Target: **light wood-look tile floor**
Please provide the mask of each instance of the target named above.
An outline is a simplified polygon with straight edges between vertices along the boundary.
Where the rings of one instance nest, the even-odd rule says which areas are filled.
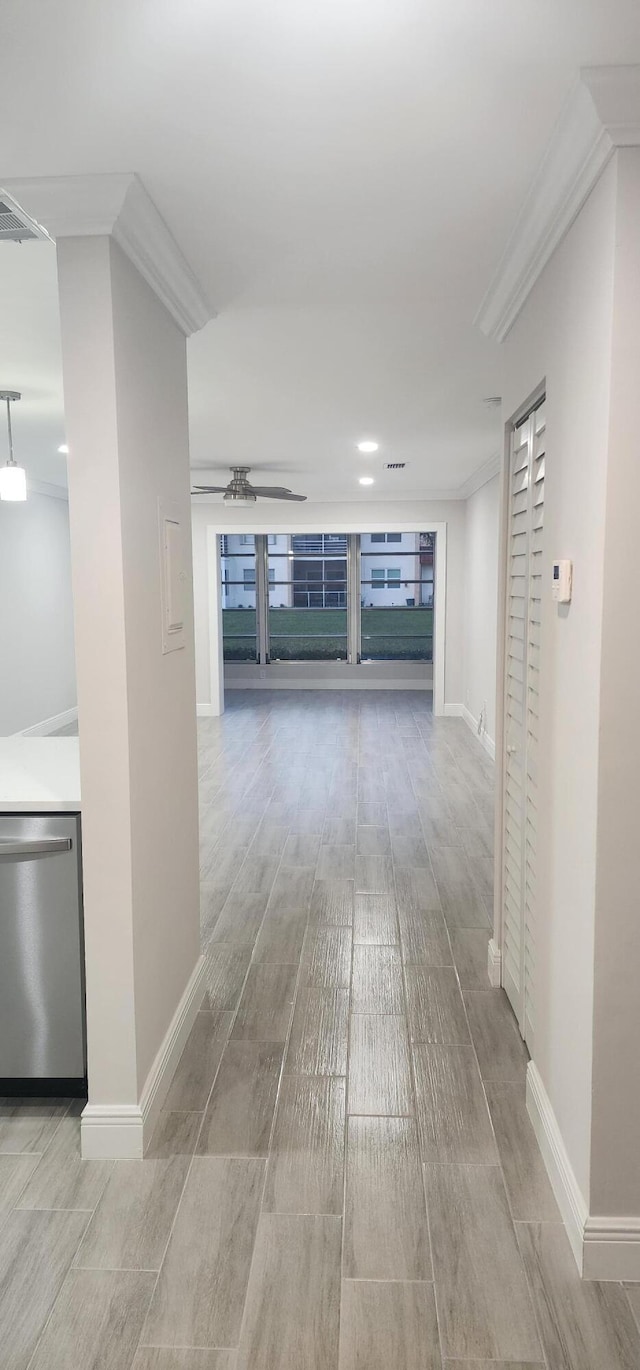
[[[503,992],[489,989],[486,973],[491,901],[492,765],[461,720],[433,720],[425,694],[378,692],[231,693],[224,718],[200,722],[202,929],[209,987],[145,1161],[80,1162],[78,1105],[38,1101],[0,1107],[0,1361],[4,1370],[541,1370],[637,1370],[640,1365],[639,1288],[580,1283],[524,1107],[526,1054]]]

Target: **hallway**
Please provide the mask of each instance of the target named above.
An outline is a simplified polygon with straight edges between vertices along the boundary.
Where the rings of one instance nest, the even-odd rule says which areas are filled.
[[[434,720],[426,695],[414,692],[244,692],[229,695],[224,718],[200,720],[202,929],[209,985],[146,1161],[79,1162],[77,1106],[34,1104],[0,1110],[0,1341],[7,1370],[293,1370],[636,1370],[640,1360],[640,1286],[581,1284],[525,1111],[524,1086],[527,1056],[504,994],[488,988],[486,973],[492,886],[492,765],[461,719]]]

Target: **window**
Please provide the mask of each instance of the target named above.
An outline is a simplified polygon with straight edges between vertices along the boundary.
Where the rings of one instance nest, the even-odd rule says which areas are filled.
[[[433,566],[434,534],[383,533],[370,535],[369,546],[361,550],[361,660],[366,661],[431,661],[433,641]],[[383,544],[395,543],[394,559],[398,562],[393,566],[379,564],[385,557],[376,545]]]
[[[291,535],[290,547],[269,552],[269,603],[268,626],[269,656],[271,661],[298,661],[347,660],[347,535],[313,534]]]
[[[231,535],[221,538],[223,627],[223,657],[225,662],[257,661],[256,587],[256,572],[255,541],[253,535],[244,535],[237,537]],[[233,546],[235,550],[228,550]]]
[[[433,645],[435,533],[360,534],[304,534],[294,535],[229,535],[221,539],[224,660],[228,662],[349,661],[431,662]],[[360,551],[360,607],[350,601],[349,567],[354,568]],[[262,576],[263,556],[267,559],[268,575]],[[388,542],[393,542],[393,553],[387,550]]]

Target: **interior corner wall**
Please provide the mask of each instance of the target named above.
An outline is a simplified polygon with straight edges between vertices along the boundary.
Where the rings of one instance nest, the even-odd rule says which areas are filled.
[[[67,501],[31,491],[25,503],[0,502],[0,621],[2,625],[2,655],[4,667],[0,672],[0,735],[12,734],[56,718],[76,707],[76,694],[70,554],[69,514]]]
[[[463,501],[396,501],[381,503],[372,501],[308,502],[293,509],[270,502],[259,503],[255,510],[229,510],[220,504],[194,500],[192,504],[192,525],[196,651],[196,688],[198,704],[204,710],[211,705],[209,600],[206,528],[212,526],[228,532],[292,533],[320,527],[329,532],[360,532],[384,529],[387,522],[411,524],[417,532],[437,522],[447,525],[447,573],[445,629],[445,704],[462,707],[464,683],[465,572],[465,506]],[[436,585],[436,614],[438,590]]]
[[[503,415],[508,419],[545,380],[547,434],[540,693],[540,739],[538,770],[537,920],[534,1005],[535,1023],[534,1060],[558,1124],[564,1147],[587,1211],[590,1176],[595,899],[603,585],[605,488],[609,421],[615,230],[616,168],[612,160],[534,288],[504,344]],[[569,606],[556,606],[551,597],[550,567],[555,557],[572,558],[574,568],[573,599]]]
[[[200,961],[197,757],[193,624],[189,591],[184,598],[184,647],[163,652],[161,523],[159,501],[178,517],[184,538],[184,570],[191,566],[186,350],[185,336],[155,294],[111,237],[60,237],[57,244],[66,422],[70,448],[69,489],[79,705],[83,837],[89,1106],[137,1105]]]
[[[640,564],[637,547],[640,522],[640,483],[638,479],[638,434],[640,430],[640,148],[621,149],[616,158],[617,194],[611,385],[605,518],[604,575],[600,698],[598,830],[597,861],[590,1213],[630,1224],[637,1233],[640,1221],[640,1006],[640,920],[638,916],[638,892],[640,888],[640,844],[638,840],[638,789],[640,773],[640,715],[638,707]],[[628,1278],[640,1278],[640,1266]]]
[[[164,655],[161,649],[161,571],[158,497],[180,516],[185,542],[185,568],[191,564],[186,341],[177,324],[116,244],[111,244],[111,278],[114,319],[115,386],[117,392],[127,652],[127,681],[134,920],[133,924],[138,1090],[142,1088],[200,955],[197,745],[194,704],[195,688],[194,633],[189,594],[185,595],[185,646]]]
[[[500,478],[496,475],[467,499],[465,533],[465,596],[464,705],[474,723],[479,721],[483,712],[487,740],[493,745],[495,741],[497,620],[499,552]]]

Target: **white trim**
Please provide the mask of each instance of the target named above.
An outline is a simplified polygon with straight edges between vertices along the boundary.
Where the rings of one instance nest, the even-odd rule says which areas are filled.
[[[587,1280],[640,1282],[640,1216],[591,1216],[570,1162],[558,1123],[537,1067],[531,1060],[527,1069],[526,1091],[526,1106],[565,1226],[580,1275]]]
[[[475,718],[466,706],[462,706],[462,715],[463,719],[478,741],[483,747],[492,760],[495,760],[495,742],[488,734],[485,728],[481,730],[479,720]]]
[[[424,681],[408,679],[368,679],[364,672],[362,677],[356,678],[351,676],[344,679],[318,678],[287,680],[282,677],[273,678],[269,674],[263,679],[228,679],[227,688],[233,690],[253,689],[282,690],[335,690],[346,691],[350,690],[365,691],[374,690],[397,691],[423,691],[427,693],[433,693],[433,685],[431,680]]]
[[[196,713],[197,717],[211,717],[218,716],[210,703],[201,703],[203,704],[196,703]]]
[[[208,605],[208,636],[209,688],[211,716],[221,717],[225,710],[224,687],[223,632],[222,601],[222,572],[220,551],[219,532],[208,525],[206,532],[207,589]]]
[[[574,1173],[555,1114],[536,1065],[530,1060],[527,1071],[526,1084],[526,1106],[567,1232],[579,1272],[583,1274],[583,1235],[588,1215],[588,1207]]]
[[[152,1134],[206,990],[206,959],[201,955],[196,964],[144,1084],[139,1103],[135,1105],[113,1104],[87,1104],[81,1116],[81,1151],[83,1159],[141,1159]]]
[[[445,703],[442,713],[446,717],[458,717],[462,718],[464,713],[464,705],[460,703]]]
[[[270,511],[261,509],[258,522],[248,520],[230,509],[225,511],[224,525],[214,522],[206,526],[208,580],[210,599],[208,628],[209,634],[209,689],[215,715],[218,690],[221,696],[220,713],[224,706],[224,681],[222,668],[222,621],[217,536],[226,533],[264,533],[287,534],[296,531],[290,521],[284,522]],[[445,704],[447,550],[447,522],[419,519],[419,531],[436,533],[436,549],[434,573],[433,682],[426,683],[424,688],[433,689],[433,716],[444,716],[449,708]],[[397,520],[392,517],[368,519],[360,504],[357,516],[328,519],[324,517],[317,523],[305,524],[304,533],[347,533],[364,534],[381,531],[416,533],[416,521]],[[389,685],[372,685],[363,677],[362,682],[336,684],[333,688],[395,688]],[[300,688],[299,682],[277,685],[264,678],[270,688]],[[307,684],[306,688],[331,688],[326,680],[320,685]],[[253,688],[265,688],[259,680]],[[236,688],[252,688],[239,684]],[[421,688],[412,683],[409,688]],[[212,518],[220,517],[212,513]]]
[[[78,708],[75,706],[19,731],[15,736],[47,736],[78,720]]]
[[[493,937],[488,941],[488,953],[487,970],[489,982],[492,988],[500,988],[502,983],[502,961],[501,950],[497,945]]]
[[[51,238],[111,235],[167,309],[187,337],[202,327],[215,315],[196,277],[163,219],[135,173],[108,173],[46,178],[8,180],[0,193],[42,227]]]
[[[640,1216],[613,1217],[587,1217],[583,1237],[583,1278],[588,1280],[640,1282]]]
[[[491,480],[500,473],[502,462],[502,456],[498,453],[479,466],[464,483],[459,489],[458,498],[466,500],[468,499]]]
[[[488,336],[503,341],[549,260],[575,219],[616,148],[640,145],[640,65],[584,68],[559,118],[546,153],[533,181],[497,269],[474,320]]]

